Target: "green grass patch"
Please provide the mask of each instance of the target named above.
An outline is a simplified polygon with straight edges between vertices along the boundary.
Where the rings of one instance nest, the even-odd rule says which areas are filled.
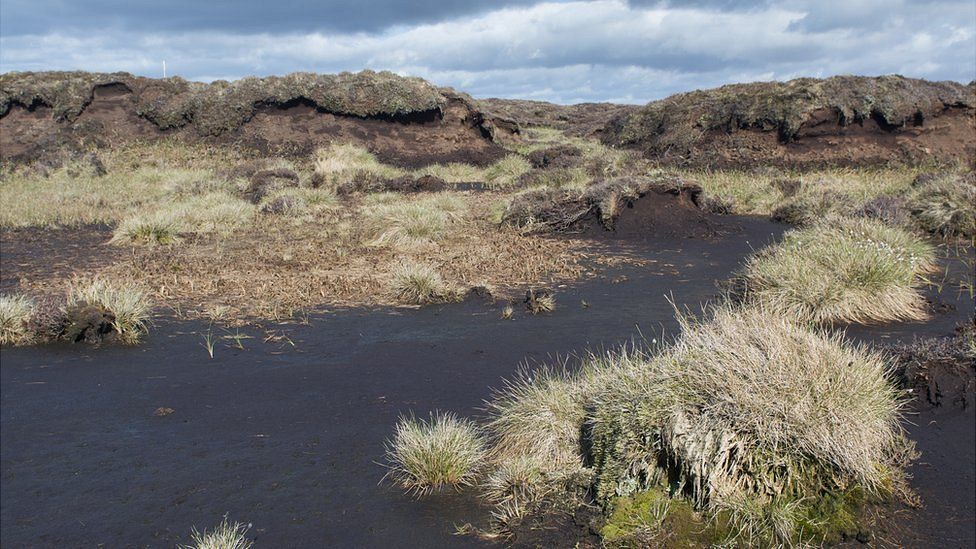
[[[511,188],[517,184],[521,176],[531,170],[532,166],[526,158],[520,155],[510,154],[500,159],[486,168],[483,175],[484,181],[490,188],[497,189]]]
[[[655,488],[632,496],[616,498],[612,505],[613,511],[601,531],[605,545],[610,548],[653,547],[686,548],[690,549],[720,545],[730,538],[731,531],[726,516],[713,517],[697,512],[689,501],[679,497],[671,498],[663,488]]]
[[[313,183],[317,186],[333,189],[357,176],[357,174],[363,174],[380,179],[390,179],[405,175],[407,171],[380,162],[375,156],[363,147],[352,144],[342,144],[336,143],[317,151],[314,166]]]

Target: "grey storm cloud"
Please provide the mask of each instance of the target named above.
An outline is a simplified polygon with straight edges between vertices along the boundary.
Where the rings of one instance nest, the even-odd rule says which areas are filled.
[[[97,32],[108,29],[171,31],[210,30],[238,32],[303,32],[321,30],[349,32],[374,32],[396,25],[411,25],[469,15],[510,5],[530,4],[532,0],[374,0],[313,2],[298,0],[87,0],[3,0],[0,33],[6,36],[52,32],[67,28]]]
[[[675,92],[736,82],[841,74],[898,74],[940,80],[970,81],[976,77],[976,4],[969,0],[877,0],[749,2],[730,0],[465,1],[422,1],[362,0],[358,2],[192,2],[185,0],[166,2],[130,1],[0,0],[0,71],[66,69],[124,71],[159,77],[164,59],[172,73],[197,81],[304,71],[331,72],[368,68],[418,76],[480,96],[519,97],[563,102],[596,101],[644,102]]]

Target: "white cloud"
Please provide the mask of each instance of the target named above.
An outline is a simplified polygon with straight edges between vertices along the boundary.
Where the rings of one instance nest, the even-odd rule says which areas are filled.
[[[92,34],[62,33],[0,37],[0,70],[78,69],[100,71],[121,70],[158,77],[164,58],[171,72],[191,79],[210,80],[216,75],[281,74],[298,70],[324,72],[370,68],[416,75],[481,96],[521,97],[566,102],[603,100],[642,102],[679,91],[734,82],[839,74],[881,74],[897,72],[910,76],[968,81],[976,77],[976,37],[968,3],[928,4],[926,19],[915,16],[918,7],[907,2],[852,1],[844,9],[828,12],[817,3],[789,2],[782,6],[726,11],[705,7],[633,6],[619,0],[602,0],[595,2],[546,2],[524,7],[503,8],[474,17],[390,29],[377,34],[243,34],[199,31],[161,34],[119,33]],[[887,15],[870,24],[862,19],[881,10]]]

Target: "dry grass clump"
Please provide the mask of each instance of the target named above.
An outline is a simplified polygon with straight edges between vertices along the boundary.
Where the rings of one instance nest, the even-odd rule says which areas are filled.
[[[544,367],[533,371],[524,368],[485,404],[489,417],[486,427],[490,442],[488,454],[488,471],[481,487],[483,495],[493,506],[494,527],[504,534],[525,517],[528,512],[544,502],[568,509],[580,504],[579,494],[568,486],[581,487],[584,493],[589,482],[589,471],[585,464],[587,455],[585,434],[589,399],[599,377],[599,369],[594,367],[572,372],[565,369]]]
[[[114,232],[112,243],[141,243],[170,244],[178,241],[180,235],[216,233],[226,235],[250,221],[256,210],[254,204],[222,192],[190,196],[184,199],[167,203],[154,209],[147,209],[124,218]]]
[[[87,305],[97,305],[115,315],[111,325],[122,341],[132,343],[137,341],[148,329],[149,320],[153,305],[144,291],[135,285],[113,283],[103,278],[96,278],[86,281],[75,279],[68,292],[66,308],[70,308]]]
[[[608,147],[599,140],[568,135],[563,130],[541,127],[530,127],[523,130],[521,138],[502,144],[508,149],[523,155],[527,155],[539,150],[557,147],[573,147],[581,152],[577,167],[591,179],[600,179],[645,173],[649,168],[644,161],[631,151]]]
[[[417,170],[414,174],[418,176],[430,175],[441,179],[449,183],[481,182],[484,176],[484,169],[467,163],[459,162],[453,162],[445,164],[433,164]]]
[[[334,189],[339,185],[346,182],[355,177],[364,175],[380,179],[390,179],[405,175],[404,170],[382,163],[371,153],[363,147],[352,144],[332,144],[327,147],[317,151],[314,166],[313,185],[317,187],[325,187]]]
[[[701,323],[681,316],[682,334],[673,347],[656,356],[623,355],[593,398],[592,435],[598,494],[602,501],[633,493],[669,480],[667,466],[675,468],[681,485],[698,507],[731,514],[732,522],[742,525],[738,534],[754,536],[754,543],[794,544],[822,498],[856,489],[879,496],[890,493],[899,479],[899,465],[911,451],[900,426],[901,394],[890,380],[885,357],[845,341],[842,335],[802,326],[786,316],[762,308],[734,309],[718,309],[710,321]]]
[[[832,190],[822,190],[796,195],[786,199],[776,205],[770,214],[770,218],[774,221],[802,227],[811,225],[832,216],[841,216],[848,217],[857,214],[857,202],[852,196]]]
[[[530,188],[575,189],[581,190],[590,184],[594,178],[583,168],[575,167],[573,168],[550,168],[532,171],[522,178],[525,187]]]
[[[253,542],[245,536],[251,526],[236,522],[230,523],[226,515],[220,524],[212,530],[205,530],[201,533],[194,528],[191,534],[192,545],[181,546],[182,549],[251,549]]]
[[[496,505],[503,505],[508,504],[509,508],[520,510],[524,509],[525,505],[539,501],[548,491],[547,485],[549,480],[547,473],[547,465],[539,461],[535,455],[525,454],[499,461],[495,463],[480,485],[483,494],[488,501]]]
[[[497,189],[511,188],[515,186],[521,176],[532,169],[530,162],[523,156],[514,154],[510,154],[500,159],[486,168],[483,175],[484,181],[490,188]]]
[[[556,306],[556,300],[555,293],[549,289],[531,289],[526,292],[525,304],[528,311],[534,315],[538,314],[551,312],[555,310]]]
[[[492,460],[503,462],[529,457],[534,459],[538,466],[549,472],[571,473],[582,467],[583,452],[580,443],[580,434],[585,419],[583,378],[549,368],[542,368],[535,371],[523,370],[491,399],[486,405],[491,418],[486,425],[492,441]]]
[[[927,313],[924,298],[917,290],[922,276],[935,268],[934,250],[931,246],[905,231],[871,219],[830,218],[808,228],[789,231],[782,242],[758,253],[750,259],[744,269],[743,276],[747,298],[798,320],[820,323],[861,323],[924,319]]]
[[[925,230],[948,236],[959,236],[970,238],[976,237],[976,176],[972,171],[967,174],[944,174],[926,183],[915,186],[909,195],[909,207],[918,224]]]
[[[451,413],[430,414],[428,421],[412,417],[401,417],[397,424],[393,439],[388,442],[386,455],[388,471],[387,476],[398,486],[417,495],[428,494],[447,486],[458,488],[475,483],[484,455],[484,446],[477,426]]]
[[[332,192],[327,189],[298,187],[279,190],[267,196],[260,205],[260,212],[265,213],[296,215],[308,213],[315,214],[334,210],[339,207],[338,197]]]
[[[447,193],[441,193],[413,200],[406,199],[391,193],[384,193],[382,197],[372,201],[374,205],[365,209],[364,226],[372,238],[371,243],[375,246],[390,246],[396,248],[410,248],[442,240],[453,226],[459,222],[466,210],[466,203],[458,197]]]
[[[445,282],[439,272],[430,265],[410,262],[403,262],[393,270],[390,286],[391,292],[398,301],[405,303],[418,305],[455,300],[460,293]]]
[[[173,210],[165,210],[163,211],[152,211],[139,215],[130,216],[122,220],[116,228],[111,243],[152,244],[168,245],[178,242],[180,238],[181,226]]]
[[[21,295],[2,295],[0,299],[0,344],[13,345],[28,343],[34,338],[29,326],[34,310],[34,301],[29,296]]]
[[[776,209],[792,209],[800,223],[812,221],[829,213],[846,213],[840,210],[855,208],[860,204],[878,196],[897,196],[908,192],[918,171],[911,168],[829,168],[806,172],[774,170],[688,170],[680,172],[686,177],[699,183],[707,196],[719,196],[728,198],[734,206],[734,213],[752,215],[771,215]]]
[[[0,227],[40,227],[73,226],[97,223],[113,224],[126,217],[193,196],[217,193],[231,194],[237,190],[233,182],[217,176],[217,171],[229,170],[241,161],[240,152],[230,147],[214,147],[201,144],[193,145],[172,140],[163,140],[152,143],[133,142],[116,148],[99,150],[97,158],[104,162],[104,170],[93,170],[89,164],[91,155],[70,159],[52,168],[46,156],[31,166],[3,168],[4,184],[0,186]]]

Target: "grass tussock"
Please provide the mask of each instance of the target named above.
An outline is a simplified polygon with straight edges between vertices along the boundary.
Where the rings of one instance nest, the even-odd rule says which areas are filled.
[[[395,248],[412,248],[440,241],[447,237],[452,229],[459,224],[467,209],[465,202],[460,198],[449,193],[439,193],[435,195],[412,200],[390,193],[383,193],[383,195],[375,198],[365,210],[364,226],[371,239],[371,244],[375,246],[387,246]]]
[[[681,317],[682,335],[672,347],[655,356],[623,355],[612,360],[613,369],[593,399],[593,450],[598,492],[603,502],[665,482],[676,473],[662,469],[661,463],[675,466],[686,492],[699,508],[724,513],[740,526],[739,535],[752,537],[751,543],[799,543],[800,521],[825,494],[837,494],[856,486],[870,494],[889,494],[900,476],[899,465],[910,452],[900,427],[901,395],[890,379],[885,357],[845,341],[841,335],[807,327],[770,310],[721,308],[708,323]]]
[[[478,429],[474,424],[451,413],[433,414],[426,420],[402,416],[397,424],[394,436],[387,446],[388,477],[398,486],[417,495],[424,495],[448,486],[456,488],[473,484],[477,477],[484,455],[484,445]]]
[[[328,189],[320,188],[313,188],[297,187],[284,189],[274,192],[265,197],[260,206],[260,211],[264,213],[285,214],[295,216],[300,216],[306,214],[316,214],[335,211],[340,206],[338,197]]]
[[[112,243],[157,244],[169,244],[179,241],[181,235],[194,234],[216,234],[227,235],[249,222],[256,212],[255,206],[244,200],[224,193],[218,192],[192,196],[151,209],[130,215],[122,219],[113,234]]]
[[[580,446],[580,431],[585,419],[583,378],[567,375],[560,371],[549,368],[543,368],[533,372],[524,371],[498,391],[486,405],[490,418],[486,426],[493,442],[492,460],[502,463],[531,458],[538,468],[543,468],[548,472],[572,473],[582,467],[582,450]]]
[[[420,305],[455,300],[459,295],[457,291],[445,282],[439,272],[430,265],[410,262],[404,262],[397,266],[392,273],[391,286],[391,292],[399,302],[416,305]]]
[[[486,168],[483,175],[484,181],[490,188],[497,189],[511,188],[517,184],[521,176],[531,170],[532,166],[526,158],[520,155],[510,154],[500,159]]]
[[[435,164],[427,166],[418,170],[415,175],[419,176],[430,175],[441,179],[448,183],[456,183],[479,182],[483,180],[484,174],[484,169],[473,165],[461,162],[454,162],[445,164]]]
[[[927,231],[947,236],[958,236],[969,238],[976,236],[976,176],[972,171],[967,174],[944,174],[927,183],[916,185],[909,195],[909,207],[913,216],[920,227]]]
[[[191,545],[180,547],[184,549],[249,549],[253,548],[253,543],[246,535],[251,526],[236,522],[230,523],[226,515],[219,525],[212,530],[205,530],[201,533],[194,528],[191,534]]]
[[[34,307],[34,301],[29,296],[21,295],[2,295],[0,299],[0,344],[7,345],[15,345],[28,343],[34,338],[29,325],[33,315]]]
[[[727,305],[714,309],[706,321],[679,314],[682,335],[670,345],[649,352],[629,348],[588,357],[579,372],[551,369],[521,374],[489,401],[487,468],[482,487],[484,497],[496,506],[495,519],[502,525],[521,518],[535,502],[567,491],[583,482],[595,491],[598,503],[615,516],[610,537],[622,542],[638,539],[770,546],[821,542],[838,530],[856,529],[856,507],[868,497],[886,497],[902,487],[902,467],[913,451],[900,426],[903,393],[892,382],[885,356],[848,342],[843,335],[802,324],[779,312],[758,307],[743,308]]]
[[[152,308],[152,303],[144,291],[133,285],[113,283],[103,278],[95,278],[88,281],[75,280],[69,290],[66,307],[69,308],[86,305],[96,305],[114,314],[112,326],[123,342],[136,342],[147,331]]]
[[[373,154],[364,148],[353,144],[333,144],[317,151],[314,165],[313,182],[315,186],[333,189],[355,177],[373,177],[379,179],[390,179],[405,175],[406,171],[380,162]]]
[[[533,189],[543,188],[560,189],[569,189],[584,190],[594,179],[584,168],[578,167],[572,168],[550,168],[531,172],[528,176],[522,179],[526,188]]]
[[[511,458],[497,461],[481,483],[480,487],[485,498],[493,504],[506,506],[517,511],[516,515],[522,515],[521,511],[526,505],[539,501],[549,490],[547,486],[549,482],[546,464],[540,462],[534,454],[524,454]]]
[[[864,323],[903,320],[917,320],[926,318],[925,298],[917,291],[922,275],[935,269],[934,249],[904,230],[869,219],[831,218],[808,228],[789,231],[782,242],[759,252],[748,261],[743,274],[747,298],[761,303],[768,309],[777,311],[795,318],[818,323]]]
[[[816,220],[830,213],[850,213],[845,211],[878,196],[896,196],[906,194],[919,170],[910,168],[830,168],[807,172],[780,170],[691,170],[683,171],[683,175],[701,184],[706,195],[726,197],[734,204],[734,213],[749,215],[770,215],[778,208],[794,208],[797,221],[787,219],[786,221],[803,223]]]

